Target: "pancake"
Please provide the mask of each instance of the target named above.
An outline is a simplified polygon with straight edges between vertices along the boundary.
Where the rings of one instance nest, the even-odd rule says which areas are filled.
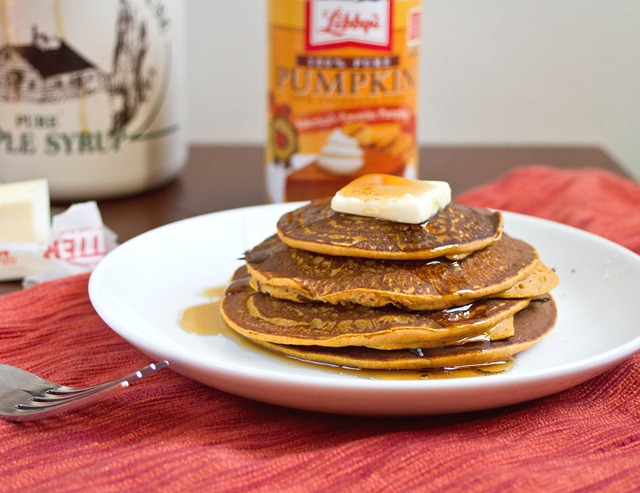
[[[236,280],[229,285],[221,302],[221,312],[224,320],[233,330],[250,339],[280,344],[337,347],[357,345],[380,349],[421,348],[458,344],[469,339],[491,340],[513,336],[513,326],[506,324],[496,328],[498,324],[511,318],[529,304],[529,299],[513,300],[479,300],[464,306],[453,309],[418,312],[410,312],[392,307],[372,308],[349,304],[332,305],[321,303],[299,303],[278,299],[254,290],[249,286],[248,278]]]
[[[532,273],[526,278],[515,283],[512,287],[505,291],[496,294],[495,297],[504,298],[527,298],[537,296],[548,292],[557,287],[559,283],[559,279],[556,273],[541,261],[538,261]]]
[[[282,216],[277,223],[278,235],[289,246],[321,254],[396,260],[427,259],[440,257],[461,258],[489,245],[500,237],[502,228],[502,217],[500,213],[451,203],[423,224],[407,224],[336,212],[331,209],[329,199],[315,201]]]
[[[274,235],[247,253],[245,257],[252,285],[255,289],[279,298],[300,302],[315,301],[333,304],[342,303],[352,303],[367,306],[384,306],[389,304],[411,310],[436,310],[465,304],[475,299],[492,295],[509,289],[517,282],[527,278],[539,263],[538,254],[533,247],[524,242],[505,235],[491,245],[459,261],[440,259],[421,261],[377,261],[368,259],[323,255],[289,247]]]
[[[557,309],[554,301],[548,294],[545,298],[534,300],[528,307],[516,314],[514,318],[515,330],[514,336],[504,340],[484,342],[474,342],[457,346],[416,350],[382,350],[354,346],[335,348],[329,348],[314,346],[286,345],[270,343],[262,341],[253,341],[258,345],[278,353],[306,361],[352,368],[399,370],[417,370],[435,368],[450,368],[489,364],[507,361],[515,355],[531,347],[545,337],[554,327],[557,317]]]

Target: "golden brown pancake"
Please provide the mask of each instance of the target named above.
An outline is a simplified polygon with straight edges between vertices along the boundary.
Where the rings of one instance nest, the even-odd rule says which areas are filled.
[[[302,302],[317,301],[333,304],[342,303],[352,303],[368,306],[382,306],[390,304],[411,310],[436,310],[464,304],[478,298],[492,295],[508,289],[531,274],[539,261],[536,250],[527,243],[505,235],[491,245],[459,261],[436,259],[421,261],[387,261],[324,255],[289,247],[274,235],[246,254],[247,267],[255,289],[279,298]]]
[[[496,294],[495,297],[504,298],[528,298],[541,295],[550,291],[559,285],[559,278],[556,273],[542,262],[539,259],[532,273],[526,278],[515,283],[512,287],[505,291]]]
[[[336,212],[331,209],[329,199],[315,201],[282,216],[277,224],[279,237],[289,246],[322,254],[381,259],[427,259],[445,256],[459,258],[488,246],[500,237],[502,228],[502,217],[500,213],[451,203],[423,224],[407,224]]]
[[[307,361],[352,368],[402,370],[416,370],[434,368],[447,368],[489,364],[508,360],[514,355],[527,349],[537,343],[552,330],[556,322],[557,312],[554,300],[548,295],[542,299],[534,300],[528,307],[516,314],[514,318],[515,328],[514,336],[504,340],[472,343],[449,347],[414,350],[382,350],[356,346],[333,348],[314,346],[284,345],[255,340],[256,344],[276,352]]]
[[[493,339],[511,337],[513,330],[506,324],[491,331],[500,323],[512,317],[529,304],[529,299],[511,300],[478,300],[462,307],[435,311],[411,312],[392,307],[373,308],[350,304],[300,303],[278,299],[252,289],[246,278],[233,281],[227,289],[221,304],[221,313],[227,324],[234,330],[249,339],[281,344],[337,347],[358,345],[381,349],[422,348],[458,344],[470,338]]]

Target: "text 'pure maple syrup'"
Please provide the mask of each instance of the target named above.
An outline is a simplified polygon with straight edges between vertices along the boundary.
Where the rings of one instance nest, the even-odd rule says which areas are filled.
[[[266,161],[266,182],[269,200],[273,202],[304,200],[333,195],[339,189],[360,175],[380,173],[417,178],[418,150],[416,133],[419,54],[422,12],[420,0],[269,0],[268,14],[269,30],[268,91],[269,115]]]

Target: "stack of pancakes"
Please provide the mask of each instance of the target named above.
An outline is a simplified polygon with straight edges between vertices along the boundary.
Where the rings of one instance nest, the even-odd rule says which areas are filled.
[[[514,355],[538,342],[553,328],[556,320],[556,305],[548,292],[559,283],[556,274],[541,261],[534,247],[502,232],[501,213],[450,203],[423,224],[407,224],[336,212],[330,208],[330,200],[316,200],[281,217],[277,224],[278,232],[245,254],[246,264],[238,270],[226,290],[221,306],[223,318],[232,329],[262,347],[303,360],[352,368],[397,370],[466,367],[507,362]]]

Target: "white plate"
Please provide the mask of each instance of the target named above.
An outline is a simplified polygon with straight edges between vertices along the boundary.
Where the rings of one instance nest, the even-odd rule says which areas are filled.
[[[158,228],[126,242],[107,255],[91,276],[89,287],[90,298],[98,313],[113,330],[153,359],[168,359],[176,372],[215,388],[260,401],[307,410],[360,415],[416,415],[488,409],[526,401],[555,393],[576,385],[604,372],[640,349],[640,311],[636,306],[640,289],[640,256],[612,242],[579,230],[548,221],[505,212],[505,232],[534,244],[546,264],[556,269],[562,282],[554,292],[559,310],[558,326],[541,343],[517,356],[516,367],[504,374],[468,378],[425,380],[375,380],[341,374],[312,366],[306,367],[247,348],[221,335],[207,336],[189,334],[178,326],[179,316],[185,308],[205,302],[201,295],[204,289],[227,283],[245,251],[275,232],[275,223],[282,214],[298,204],[278,204],[225,211],[197,217]]]

